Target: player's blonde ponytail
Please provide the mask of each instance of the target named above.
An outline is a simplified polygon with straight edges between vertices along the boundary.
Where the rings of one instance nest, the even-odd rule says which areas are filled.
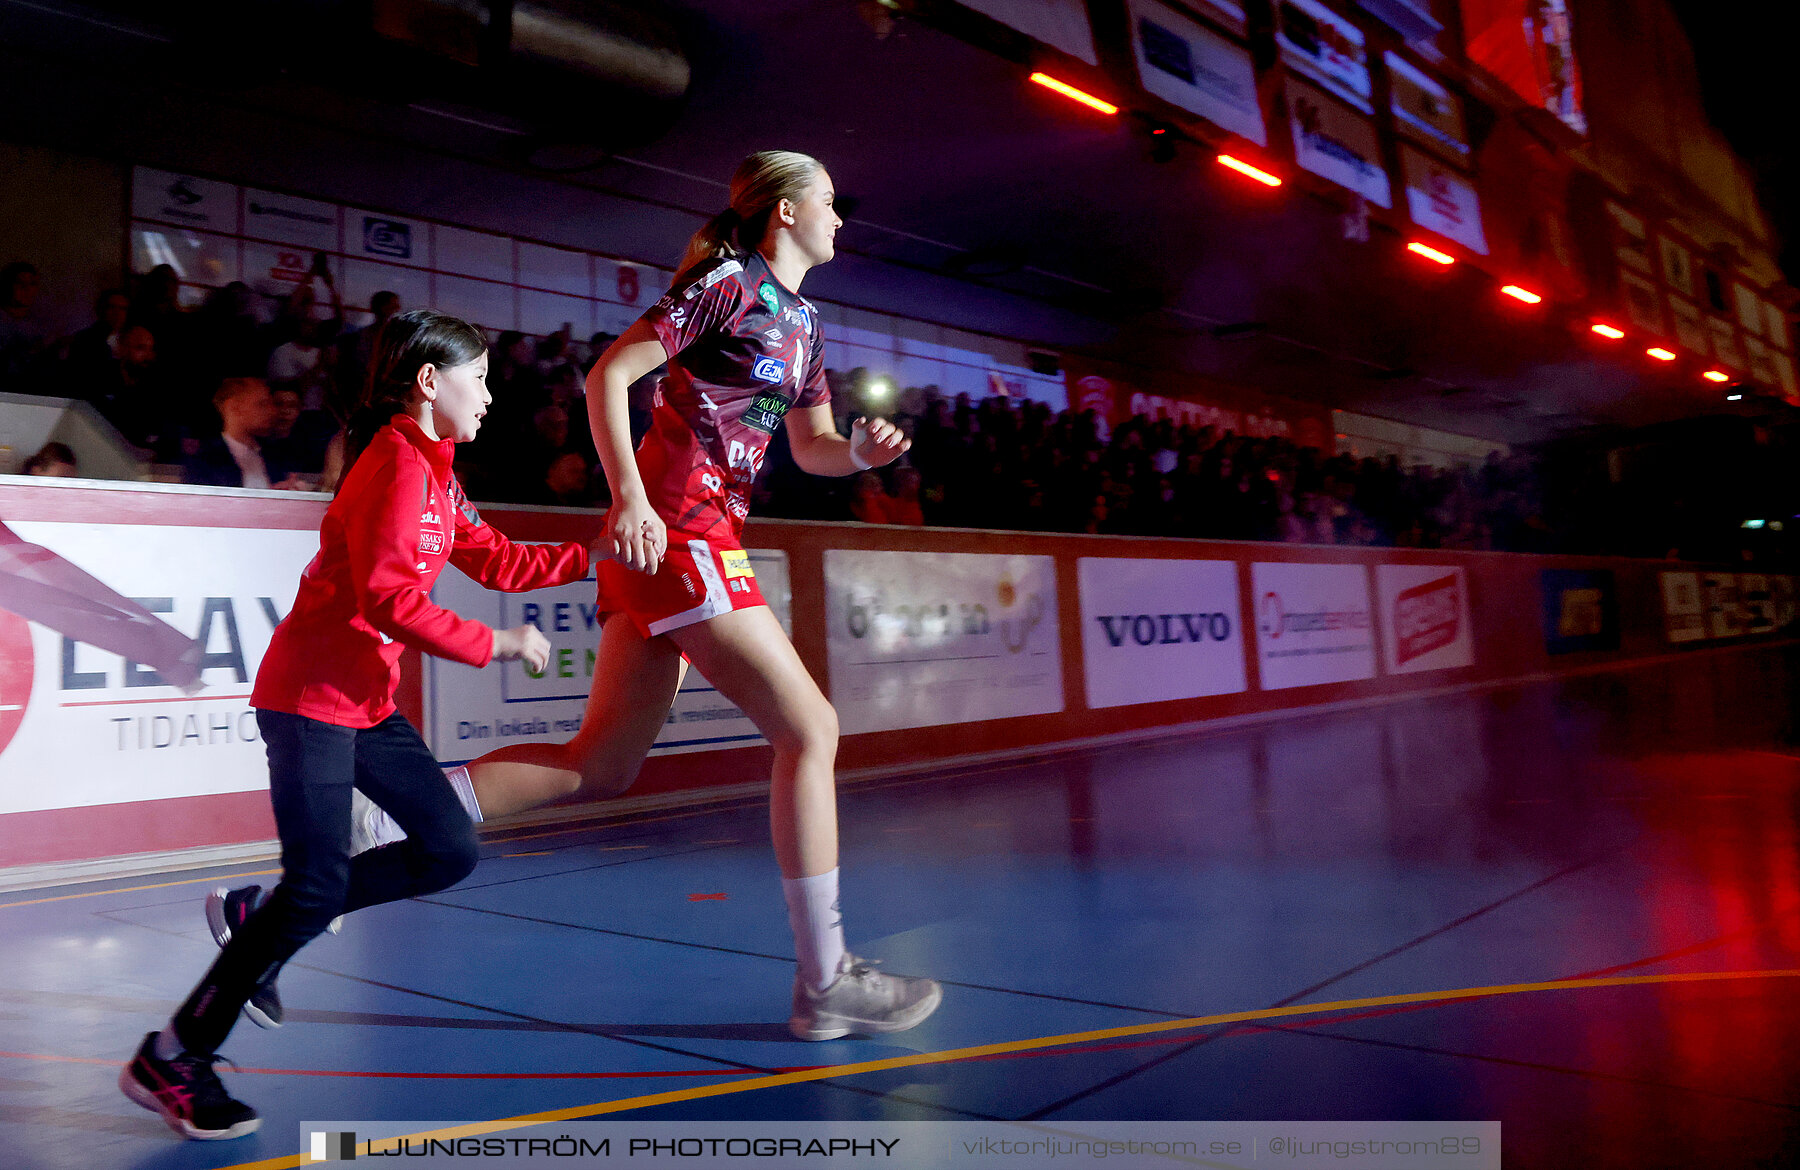
[[[730,206],[708,221],[690,240],[677,271],[681,273],[712,257],[751,251],[761,243],[773,211],[783,198],[798,204],[815,177],[825,169],[819,161],[808,155],[789,151],[761,151],[748,156],[737,169],[730,184]]]

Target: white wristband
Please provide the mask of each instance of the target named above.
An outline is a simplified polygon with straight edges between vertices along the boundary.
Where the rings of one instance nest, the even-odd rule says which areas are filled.
[[[867,436],[866,422],[859,420],[853,423],[852,430],[849,441],[849,457],[854,467],[860,471],[870,470],[875,466],[861,456],[858,449]]]

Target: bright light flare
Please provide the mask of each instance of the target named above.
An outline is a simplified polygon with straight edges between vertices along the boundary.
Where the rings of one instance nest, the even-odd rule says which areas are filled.
[[[1279,177],[1234,157],[1228,154],[1221,154],[1216,157],[1219,164],[1262,184],[1271,188],[1280,187],[1284,181]]]
[[[1625,337],[1625,332],[1605,322],[1595,322],[1591,328],[1591,332],[1611,340],[1619,340]]]
[[[1042,72],[1034,72],[1029,77],[1030,81],[1106,115],[1117,115],[1120,107]]]
[[[1542,302],[1543,297],[1520,286],[1509,284],[1500,289],[1502,293],[1526,304],[1535,305]]]
[[[1716,383],[1726,383],[1730,381],[1730,376],[1722,371],[1716,370],[1707,370],[1701,376],[1707,380]]]
[[[1452,265],[1456,260],[1453,256],[1421,242],[1413,241],[1406,246],[1409,251],[1444,266]]]
[[[1659,361],[1672,361],[1676,360],[1676,354],[1662,347],[1652,347],[1646,350],[1647,355]]]

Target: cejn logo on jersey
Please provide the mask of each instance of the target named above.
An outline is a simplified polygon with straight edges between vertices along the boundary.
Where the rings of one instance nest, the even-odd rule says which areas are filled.
[[[752,367],[752,376],[758,380],[777,385],[783,381],[786,373],[786,362],[778,358],[766,356],[758,359]]]

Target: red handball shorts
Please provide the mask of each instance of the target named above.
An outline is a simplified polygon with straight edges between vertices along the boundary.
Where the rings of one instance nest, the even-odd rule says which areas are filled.
[[[653,577],[609,559],[600,564],[597,571],[599,603],[605,611],[625,613],[646,637],[653,637],[736,610],[766,605],[746,553],[737,543],[724,544],[670,531],[667,553]]]

